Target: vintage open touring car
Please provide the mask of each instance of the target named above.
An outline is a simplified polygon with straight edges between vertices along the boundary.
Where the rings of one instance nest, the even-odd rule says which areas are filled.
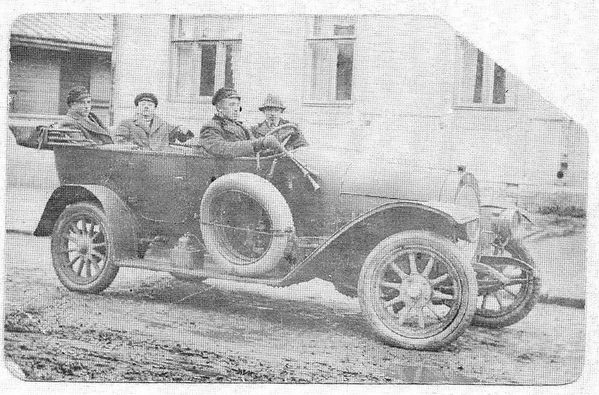
[[[309,146],[263,157],[230,159],[214,158],[198,147],[173,146],[161,151],[140,150],[127,144],[95,145],[73,130],[42,128],[40,146],[53,149],[61,186],[52,193],[34,235],[50,236],[53,265],[62,285],[73,291],[98,293],[110,285],[121,266],[168,272],[180,279],[195,281],[217,278],[281,287],[319,277],[332,282],[340,293],[358,297],[365,318],[379,337],[389,344],[412,349],[437,349],[456,339],[471,324],[493,327],[509,326],[525,317],[539,298],[540,281],[533,260],[516,235],[522,216],[517,210],[499,207],[482,210],[476,177],[462,169],[451,171],[418,166],[404,159],[382,163],[378,158],[337,149]]]

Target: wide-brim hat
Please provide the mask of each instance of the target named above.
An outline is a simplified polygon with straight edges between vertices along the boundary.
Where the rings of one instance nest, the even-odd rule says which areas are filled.
[[[268,94],[263,103],[258,109],[262,111],[266,108],[278,108],[283,110],[287,109],[286,108],[279,96]]]
[[[241,97],[234,88],[227,88],[223,87],[216,91],[212,99],[212,105],[215,105],[222,100],[228,98],[237,98],[241,100]]]

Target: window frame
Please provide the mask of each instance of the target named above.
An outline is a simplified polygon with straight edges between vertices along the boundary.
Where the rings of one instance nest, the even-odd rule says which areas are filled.
[[[219,87],[224,86],[226,79],[226,64],[227,46],[232,45],[237,46],[238,56],[241,51],[242,40],[241,33],[236,35],[200,37],[194,37],[194,33],[188,34],[181,37],[179,32],[181,21],[185,20],[193,26],[198,26],[201,22],[202,16],[197,16],[173,15],[171,22],[170,53],[170,72],[169,97],[170,101],[178,103],[211,104],[212,97],[214,93]],[[179,67],[178,44],[192,44],[193,52],[193,61],[194,69],[200,71],[194,84],[197,85],[197,92],[189,96],[182,96],[178,94],[177,89],[179,82]],[[202,51],[199,46],[212,44],[216,45],[215,66],[214,75],[214,92],[210,95],[200,95],[201,74],[201,59]],[[236,78],[238,75],[233,66],[233,87],[238,82]]]
[[[452,108],[457,109],[468,109],[492,111],[513,111],[517,110],[518,86],[516,78],[502,66],[496,63],[493,59],[462,36],[457,35],[455,42],[455,65],[454,94]],[[498,66],[504,70],[505,103],[494,103],[493,99],[495,80],[495,68]],[[482,71],[481,98],[481,103],[474,102],[474,98],[476,89],[477,69],[477,58],[479,54],[483,55]],[[466,64],[466,58],[469,47],[475,51],[474,64],[474,68],[468,68]],[[471,80],[470,84],[466,83]]]
[[[356,67],[355,54],[357,37],[356,32],[357,20],[353,22],[353,31],[351,35],[334,35],[330,34],[316,35],[315,30],[316,19],[320,15],[316,15],[308,18],[307,29],[309,35],[305,41],[305,57],[304,64],[306,65],[307,75],[305,86],[303,105],[317,107],[321,106],[340,107],[352,106],[354,102]],[[339,57],[339,43],[349,43],[353,44],[352,53],[352,67],[351,80],[350,99],[340,100],[334,99],[321,100],[315,99],[312,95],[312,90],[311,86],[313,82],[312,66],[313,64],[313,47],[314,43],[323,42],[329,42],[331,41],[335,42],[336,52],[336,56]],[[335,81],[333,94],[336,95],[337,91],[337,82],[336,80],[338,71],[335,66],[335,71],[329,78]]]

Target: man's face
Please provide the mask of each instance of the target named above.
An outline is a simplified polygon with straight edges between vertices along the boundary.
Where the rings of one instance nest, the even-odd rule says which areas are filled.
[[[217,105],[217,109],[221,116],[232,120],[236,120],[239,116],[241,110],[241,106],[239,98],[225,98],[220,101]]]
[[[275,107],[267,107],[265,108],[264,108],[262,112],[263,112],[268,123],[272,125],[278,125],[279,122],[281,118],[281,115],[283,111],[283,109]]]
[[[147,100],[140,100],[138,103],[137,108],[138,114],[139,114],[145,118],[149,118],[151,119],[155,116],[156,106],[153,101]]]
[[[88,97],[78,101],[71,103],[71,110],[85,117],[87,117],[91,111],[91,98]]]

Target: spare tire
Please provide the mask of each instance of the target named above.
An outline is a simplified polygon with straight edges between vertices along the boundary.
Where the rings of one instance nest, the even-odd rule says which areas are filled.
[[[200,209],[201,232],[206,249],[214,263],[225,272],[241,276],[255,276],[263,274],[275,268],[283,257],[294,232],[293,218],[288,205],[281,193],[268,181],[254,174],[248,173],[231,173],[218,178],[208,187],[202,199]]]

